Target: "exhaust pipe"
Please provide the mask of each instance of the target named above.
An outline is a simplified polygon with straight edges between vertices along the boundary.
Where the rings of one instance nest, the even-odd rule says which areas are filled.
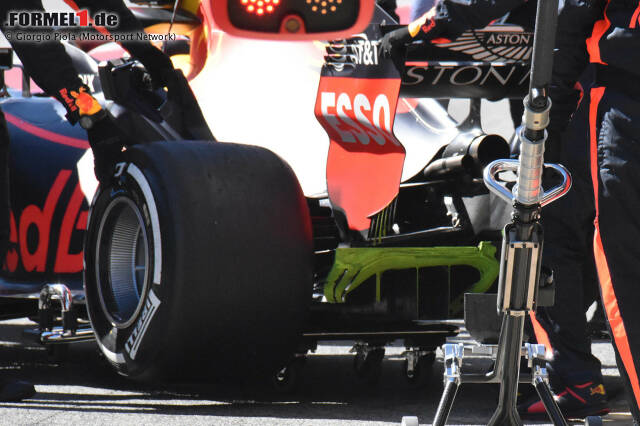
[[[457,155],[451,157],[441,158],[432,162],[423,171],[425,177],[432,178],[449,175],[461,172],[467,172],[473,169],[475,163],[473,158],[469,154]]]
[[[423,173],[426,178],[433,178],[459,174],[470,174],[474,176],[480,177],[485,166],[497,159],[509,158],[510,154],[509,146],[506,140],[498,135],[488,135],[484,134],[478,135],[462,134],[446,146],[442,153],[441,158],[432,162],[425,168]]]

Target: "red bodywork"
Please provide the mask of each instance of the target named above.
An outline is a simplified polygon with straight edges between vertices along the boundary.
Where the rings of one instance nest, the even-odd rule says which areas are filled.
[[[320,77],[319,95],[315,107],[315,115],[330,138],[326,167],[326,189],[333,205],[344,213],[351,229],[362,230],[369,228],[370,217],[385,208],[397,195],[405,158],[405,150],[392,132],[401,80],[397,78],[368,79],[333,77]],[[189,35],[191,42],[190,55],[173,61],[183,69],[192,83],[196,94],[202,102],[201,95],[211,89],[212,81],[221,75],[214,72],[223,58],[227,57],[242,40],[226,35],[219,31],[218,21],[214,21],[215,6],[206,1],[199,4],[198,17],[203,23]],[[121,57],[124,52],[121,47],[112,42],[90,51],[91,55],[99,60]],[[321,59],[321,47],[304,42],[296,53],[306,52],[304,57],[295,60],[308,61],[312,58]],[[208,107],[205,102],[203,109],[207,118],[214,117],[211,126],[218,139],[228,140],[224,130],[216,120],[215,108]],[[304,170],[276,145],[265,144],[270,148],[290,162],[305,188]],[[317,143],[319,131],[306,127],[306,143]],[[19,75],[12,72],[9,79],[14,87],[19,86]],[[333,95],[333,105],[326,104],[324,114],[321,93],[325,93],[325,101]],[[293,153],[300,148],[289,143],[285,148]],[[241,135],[238,140],[259,144],[255,141]],[[306,102],[306,96],[299,96],[299,106]],[[316,74],[316,66],[307,65],[309,70]],[[222,104],[236,102],[226,98]],[[324,157],[316,157],[317,161],[324,163]],[[261,73],[260,67],[255,67],[257,75]],[[309,103],[308,114],[313,114]],[[222,98],[216,96],[218,105]],[[292,122],[300,121],[291,116]],[[283,90],[283,99],[288,94]]]
[[[369,229],[370,217],[383,209],[395,198],[398,193],[405,157],[405,150],[392,132],[400,86],[400,79],[360,79],[323,76],[320,82],[315,110],[316,116],[331,138],[327,163],[327,181],[329,197],[333,205],[341,209],[346,216],[349,228],[359,231]]]

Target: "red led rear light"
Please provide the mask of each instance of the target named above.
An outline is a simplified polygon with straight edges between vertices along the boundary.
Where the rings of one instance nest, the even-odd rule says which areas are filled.
[[[312,12],[316,13],[320,13],[325,16],[327,13],[331,13],[336,12],[339,5],[341,5],[343,0],[306,0],[306,4],[310,7]]]
[[[280,0],[240,0],[240,2],[244,7],[247,12],[255,14],[260,16],[273,13],[275,9],[280,2]]]
[[[328,40],[342,38],[363,31],[371,19],[376,0],[205,0],[200,4],[205,4],[213,13],[216,24],[224,31],[236,36],[280,40]]]

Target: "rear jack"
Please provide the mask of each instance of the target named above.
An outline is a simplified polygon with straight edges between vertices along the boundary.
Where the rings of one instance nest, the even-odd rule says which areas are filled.
[[[541,345],[522,345],[525,317],[539,305],[538,294],[540,284],[543,231],[540,221],[541,208],[564,195],[571,187],[571,177],[563,166],[543,163],[551,101],[548,97],[548,90],[551,79],[558,6],[558,0],[540,0],[538,3],[529,94],[524,101],[525,110],[522,129],[518,133],[521,149],[519,160],[497,160],[489,164],[484,170],[484,181],[489,190],[513,206],[512,221],[504,228],[497,302],[497,311],[503,315],[493,370],[485,374],[464,374],[461,369],[465,348],[462,344],[444,346],[445,360],[445,387],[433,422],[433,426],[441,426],[446,424],[458,387],[464,383],[500,383],[500,391],[498,405],[488,424],[492,426],[521,426],[522,422],[516,406],[518,384],[520,380],[520,360],[525,355],[533,372],[526,380],[534,385],[554,425],[567,426],[566,422],[550,390],[546,370],[545,346]],[[563,183],[545,192],[542,184],[543,168],[553,170],[562,177]],[[511,190],[500,179],[500,174],[507,171],[517,173],[517,183]]]

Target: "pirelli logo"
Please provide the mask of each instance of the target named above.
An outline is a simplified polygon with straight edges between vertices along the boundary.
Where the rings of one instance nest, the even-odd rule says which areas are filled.
[[[139,318],[130,336],[125,343],[125,350],[129,355],[132,360],[135,359],[138,350],[151,321],[161,302],[151,289]]]

